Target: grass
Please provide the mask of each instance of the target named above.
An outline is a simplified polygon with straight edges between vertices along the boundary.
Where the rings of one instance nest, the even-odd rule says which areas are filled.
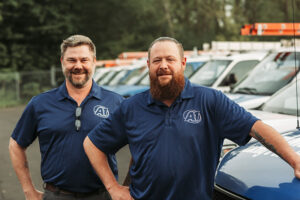
[[[12,100],[9,101],[3,100],[1,98],[0,103],[0,108],[12,107],[15,106],[23,104],[23,102],[22,101]]]

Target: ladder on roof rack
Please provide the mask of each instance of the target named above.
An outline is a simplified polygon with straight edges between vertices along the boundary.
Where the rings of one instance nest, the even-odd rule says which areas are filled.
[[[241,29],[241,35],[258,36],[294,36],[294,33],[296,36],[300,36],[300,23],[255,23],[253,24],[248,24],[244,25]]]

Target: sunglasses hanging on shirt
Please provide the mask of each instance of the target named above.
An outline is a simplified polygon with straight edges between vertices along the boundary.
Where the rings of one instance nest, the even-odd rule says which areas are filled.
[[[82,108],[81,107],[77,107],[75,113],[76,118],[75,123],[75,124],[76,131],[79,131],[81,126],[81,122],[80,117],[82,112]]]

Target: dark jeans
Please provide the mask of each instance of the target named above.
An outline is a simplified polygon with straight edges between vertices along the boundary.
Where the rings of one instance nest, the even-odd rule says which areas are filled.
[[[44,195],[43,196],[43,200],[111,200],[111,198],[109,194],[106,190],[100,191],[99,192],[99,193],[94,194],[84,197],[77,197],[71,194],[66,194],[49,191],[50,190],[45,189]]]

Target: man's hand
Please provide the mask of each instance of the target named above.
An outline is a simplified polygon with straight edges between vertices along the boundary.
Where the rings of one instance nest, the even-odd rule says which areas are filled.
[[[134,200],[130,194],[129,187],[125,186],[122,186],[118,184],[115,184],[115,185],[108,189],[108,193],[109,192],[112,199],[113,200]]]
[[[300,179],[300,157],[298,154],[297,157],[298,159],[297,160],[294,164],[294,165],[291,166],[294,168],[294,173],[297,178]]]
[[[116,180],[114,175],[111,170],[110,166],[109,166],[106,154],[96,147],[89,138],[88,135],[85,140],[83,145],[86,153],[93,167],[101,179],[107,190],[110,194],[112,200],[134,200],[131,196],[129,191],[129,187],[125,186],[121,186]]]
[[[26,200],[41,200],[43,196],[43,193],[35,189],[35,188],[31,179],[29,169],[26,153],[25,152],[26,148],[24,148],[17,143],[13,138],[10,138],[9,147],[9,151],[13,167],[22,186],[23,191],[25,195]]]
[[[300,155],[296,152],[294,150],[287,142],[275,129],[268,125],[258,120],[254,124],[250,132],[250,136],[254,137],[256,139],[271,151],[287,162],[294,170],[294,174],[299,180],[300,178]]]
[[[38,190],[34,189],[33,191],[29,192],[25,192],[25,194],[26,200],[42,200],[43,196],[43,192],[42,192]]]

